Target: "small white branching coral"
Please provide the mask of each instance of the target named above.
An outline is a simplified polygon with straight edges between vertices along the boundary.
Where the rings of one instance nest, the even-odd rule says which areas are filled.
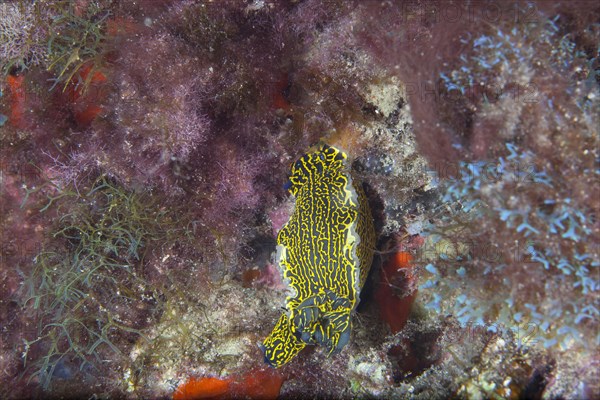
[[[25,3],[2,3],[0,6],[0,65],[5,72],[15,66],[25,68],[29,66],[42,64],[45,60],[46,54],[44,43],[45,34],[42,27],[35,22],[35,15],[33,6]]]

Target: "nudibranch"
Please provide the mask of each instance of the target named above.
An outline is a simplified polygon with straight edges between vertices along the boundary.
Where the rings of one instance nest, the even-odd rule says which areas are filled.
[[[349,342],[351,328],[351,315],[358,304],[360,292],[364,284],[372,262],[375,237],[372,215],[365,195],[359,182],[352,177],[345,153],[333,146],[321,145],[317,149],[306,154],[293,164],[287,187],[295,199],[295,208],[289,220],[280,230],[277,237],[277,261],[290,290],[286,300],[286,311],[282,314],[271,333],[264,341],[262,347],[266,362],[275,367],[279,367],[289,362],[307,345],[320,345],[326,348],[329,355],[337,353]]]

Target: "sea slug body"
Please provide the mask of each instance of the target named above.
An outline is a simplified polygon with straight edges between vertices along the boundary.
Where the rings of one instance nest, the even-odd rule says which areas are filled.
[[[271,333],[265,340],[262,347],[266,362],[275,367],[279,367],[289,362],[308,344],[317,344],[325,347],[329,354],[339,353],[349,340],[351,329],[351,315],[356,307],[372,261],[375,236],[372,217],[366,197],[361,186],[352,176],[347,165],[347,155],[339,149],[323,144],[316,150],[304,155],[292,167],[287,189],[295,198],[295,208],[289,220],[278,233],[277,261],[291,292],[286,299],[286,311],[282,314]]]

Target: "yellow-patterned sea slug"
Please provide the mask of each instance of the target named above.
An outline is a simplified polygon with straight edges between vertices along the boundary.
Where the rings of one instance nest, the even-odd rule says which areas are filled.
[[[314,344],[324,346],[330,354],[339,353],[349,340],[351,329],[351,315],[358,303],[361,289],[364,284],[372,261],[375,236],[372,217],[365,195],[360,184],[352,178],[345,153],[329,145],[323,145],[299,159],[292,167],[288,188],[296,200],[294,212],[278,234],[277,260],[291,292],[286,300],[286,311],[282,314],[271,333],[265,340],[262,346],[266,362],[275,367],[279,367],[287,363],[307,345]]]

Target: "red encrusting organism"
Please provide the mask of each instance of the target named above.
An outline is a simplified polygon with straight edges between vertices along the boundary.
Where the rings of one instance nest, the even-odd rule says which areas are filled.
[[[192,377],[186,382],[178,387],[173,396],[173,400],[211,399],[218,398],[228,392],[229,388],[229,380],[225,380],[213,377],[208,377],[196,378]]]
[[[101,112],[102,108],[99,104],[103,101],[106,96],[101,87],[107,82],[107,77],[100,71],[94,69],[92,63],[88,63],[82,67],[78,73],[78,79],[76,83],[70,83],[65,92],[70,103],[74,118],[79,127],[88,127]]]
[[[269,368],[262,368],[260,369],[253,369],[243,375],[236,375],[223,379],[212,377],[192,378],[178,387],[173,396],[173,400],[218,399],[224,400],[234,398],[257,399],[265,400],[277,398],[285,378],[281,373]]]
[[[403,328],[407,321],[413,304],[417,294],[416,285],[416,277],[413,267],[411,263],[412,257],[408,252],[400,251],[391,256],[387,262],[382,267],[380,278],[380,283],[375,294],[375,298],[379,306],[382,319],[389,325],[393,333],[397,333]]]
[[[10,112],[9,121],[12,126],[16,128],[25,128],[25,119],[24,119],[26,99],[26,94],[24,86],[24,75],[7,75],[7,83],[10,93]]]
[[[383,266],[381,271],[379,285],[375,297],[379,306],[381,317],[390,327],[393,335],[400,332],[405,326],[409,318],[413,304],[417,295],[417,277],[412,262],[412,256],[407,251],[399,251],[391,256]],[[410,373],[421,369],[421,363],[414,351],[411,340],[404,338],[401,345],[392,347],[389,351],[389,355],[398,359],[401,373]]]
[[[83,127],[88,127],[102,111],[103,109],[100,105],[106,98],[106,91],[104,87],[108,80],[105,74],[97,69],[94,62],[90,61],[81,67],[77,74],[78,78],[68,85],[65,92],[71,105],[73,116],[78,126]],[[107,37],[115,39],[120,36],[131,35],[140,32],[142,27],[129,18],[122,18],[120,17],[107,20],[106,31]]]

